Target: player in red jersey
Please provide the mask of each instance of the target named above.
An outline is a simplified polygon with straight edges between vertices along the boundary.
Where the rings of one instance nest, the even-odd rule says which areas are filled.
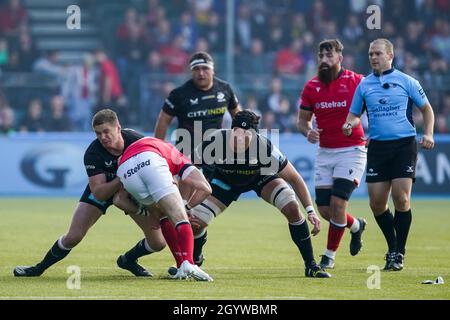
[[[321,216],[330,222],[328,234],[327,249],[322,257],[320,265],[324,268],[333,268],[336,253],[346,227],[351,228],[350,254],[357,255],[362,246],[361,235],[365,228],[366,222],[363,218],[355,218],[346,211],[348,201],[353,191],[358,185],[363,174],[366,161],[366,154],[364,132],[361,124],[353,130],[352,136],[344,136],[341,129],[350,108],[355,90],[363,76],[348,70],[343,69],[341,65],[343,58],[342,54],[343,46],[338,39],[323,40],[319,45],[318,52],[318,75],[305,84],[301,97],[298,121],[298,128],[311,144],[319,142],[319,147],[315,163],[315,180],[316,202]],[[313,114],[317,123],[317,128],[313,128],[312,123]]]
[[[180,191],[187,200],[186,209],[189,209],[199,204],[211,194],[211,188],[201,172],[193,165],[189,159],[176,149],[173,145],[156,138],[145,137],[131,144],[124,152],[120,159],[117,174],[126,190],[140,203],[146,207],[150,212],[160,215],[162,218],[160,222],[163,234],[176,260],[178,271],[174,278],[184,278],[191,277],[200,281],[212,281],[211,277],[193,263],[193,234]],[[179,190],[174,181],[174,177],[179,180]]]

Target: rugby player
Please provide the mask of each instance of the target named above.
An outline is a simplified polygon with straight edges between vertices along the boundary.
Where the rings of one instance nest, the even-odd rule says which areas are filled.
[[[353,135],[346,137],[341,135],[341,129],[349,110],[355,90],[363,76],[354,72],[342,68],[343,54],[342,56],[343,46],[337,38],[321,41],[318,47],[318,71],[316,76],[305,84],[301,96],[298,120],[298,128],[310,143],[320,143],[315,162],[315,181],[316,203],[321,216],[329,222],[327,246],[320,263],[323,268],[333,268],[337,249],[344,234],[345,228],[349,228],[351,233],[350,252],[353,256],[359,253],[362,246],[361,234],[365,230],[366,222],[364,218],[355,218],[346,211],[348,202],[354,189],[358,186],[363,174],[366,162],[366,153],[363,128],[360,123],[355,129]],[[313,128],[312,121],[313,114],[317,122],[317,128]]]

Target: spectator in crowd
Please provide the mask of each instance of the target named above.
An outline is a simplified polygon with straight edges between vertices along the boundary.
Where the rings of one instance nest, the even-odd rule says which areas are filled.
[[[275,77],[271,79],[270,90],[271,90],[269,93],[265,98],[262,104],[262,111],[264,112],[269,111],[278,112],[280,108],[280,103],[282,96],[282,82],[280,78],[279,77]],[[263,118],[263,122],[264,124],[264,120]]]
[[[183,74],[186,70],[186,65],[189,59],[188,53],[183,49],[184,41],[183,36],[179,35],[174,38],[174,39],[170,45],[162,47],[160,51],[160,54],[163,58],[164,63],[166,72],[172,75],[179,75]]]
[[[9,55],[8,50],[8,43],[5,38],[0,38],[0,70],[5,68],[4,67],[8,64]]]
[[[40,99],[34,99],[30,101],[28,106],[27,113],[23,119],[19,127],[21,132],[45,132],[45,121],[44,119],[42,103]]]
[[[97,92],[96,73],[94,69],[94,56],[91,54],[86,54],[83,58],[83,64],[80,66],[75,66],[70,69],[68,76],[67,86],[63,89],[63,95],[68,106],[67,110],[70,118],[72,120],[74,129],[80,131],[90,131],[94,105],[96,104]]]
[[[218,52],[223,52],[225,45],[225,41],[222,40],[225,39],[224,25],[221,22],[221,17],[215,12],[210,12],[208,19],[206,24],[200,27],[199,33],[201,37],[205,38],[209,45],[211,52],[215,53]]]
[[[295,39],[288,48],[285,48],[279,51],[276,57],[275,62],[275,71],[280,75],[285,75],[287,76],[300,74],[303,70],[305,63],[301,54],[302,50],[303,43],[301,39]]]
[[[72,131],[73,125],[70,118],[65,114],[65,108],[64,99],[62,95],[56,95],[51,98],[50,103],[50,112],[51,110],[50,116],[45,118],[45,130],[49,132]]]
[[[33,66],[33,71],[43,73],[52,76],[58,80],[62,83],[65,77],[65,69],[58,64],[59,56],[58,51],[54,50],[49,50],[45,55],[36,60]]]
[[[99,91],[99,103],[98,108],[101,109],[108,107],[116,112],[124,125],[129,125],[129,111],[127,107],[127,101],[124,95],[118,71],[116,66],[103,49],[99,49],[95,51],[95,59],[99,66],[99,81],[98,85]],[[95,113],[98,110],[94,110]]]
[[[39,54],[29,33],[25,32],[21,32],[19,37],[19,41],[17,50],[18,54],[18,59],[20,63],[19,67],[21,72],[32,72],[32,67],[34,63],[38,58]]]
[[[3,135],[9,136],[13,135],[16,131],[15,124],[15,116],[14,111],[11,107],[8,107],[0,109],[0,136]]]
[[[20,0],[9,0],[7,5],[0,7],[0,36],[4,35],[7,36],[14,36],[18,34],[20,26],[27,23],[28,17],[27,10],[21,5]]]

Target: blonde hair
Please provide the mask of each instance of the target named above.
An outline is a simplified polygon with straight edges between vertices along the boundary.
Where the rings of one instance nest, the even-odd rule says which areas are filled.
[[[378,38],[370,43],[370,47],[371,46],[374,44],[383,44],[385,47],[387,53],[390,54],[394,54],[394,45],[388,39],[382,38]]]

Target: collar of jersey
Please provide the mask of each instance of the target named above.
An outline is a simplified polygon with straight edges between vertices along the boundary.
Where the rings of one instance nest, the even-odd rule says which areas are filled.
[[[392,68],[388,70],[387,70],[382,73],[382,75],[386,75],[392,73],[395,69],[396,68]],[[380,74],[373,72],[374,76],[379,77],[380,75]]]

